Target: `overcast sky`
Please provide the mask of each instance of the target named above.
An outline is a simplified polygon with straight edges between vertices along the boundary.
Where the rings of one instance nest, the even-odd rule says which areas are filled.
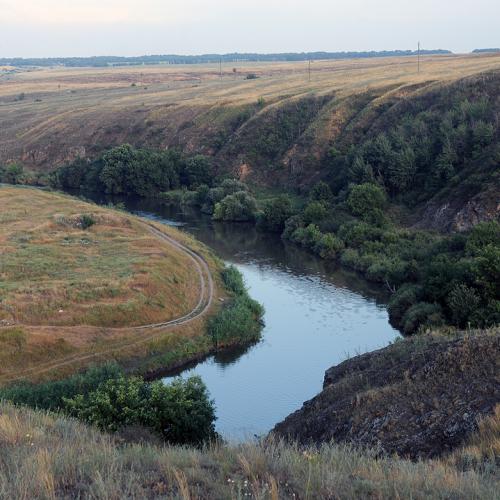
[[[0,57],[31,57],[104,55],[185,54],[240,52],[282,52],[405,49],[415,48],[419,39],[424,48],[444,48],[459,52],[467,52],[475,48],[500,46],[500,0],[204,0],[0,0]]]

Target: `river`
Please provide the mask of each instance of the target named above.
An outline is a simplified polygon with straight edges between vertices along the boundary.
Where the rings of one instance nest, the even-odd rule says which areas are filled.
[[[262,341],[252,347],[214,356],[178,375],[185,377],[196,374],[201,376],[215,401],[217,412],[216,429],[229,441],[238,441],[265,434],[276,424],[321,390],[325,370],[351,356],[384,347],[399,336],[399,332],[390,326],[385,306],[387,297],[383,290],[369,284],[354,273],[343,270],[283,241],[276,235],[258,232],[252,225],[213,223],[210,219],[196,211],[160,205],[153,200],[125,200],[127,209],[138,214],[179,228],[193,235],[212,249],[228,263],[233,264],[242,272],[251,295],[265,306],[265,324]]]

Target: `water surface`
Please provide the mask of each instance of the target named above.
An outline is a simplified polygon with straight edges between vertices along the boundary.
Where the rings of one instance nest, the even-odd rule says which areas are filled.
[[[353,355],[384,347],[398,336],[398,332],[389,325],[385,304],[386,297],[384,291],[368,284],[354,273],[347,272],[289,244],[285,244],[278,236],[258,232],[251,225],[215,223],[196,212],[158,205],[154,201],[127,200],[127,208],[144,216],[152,217],[164,223],[179,226],[209,246],[227,262],[235,265],[242,272],[252,297],[265,306],[263,340],[255,346],[215,356],[182,373],[182,377],[199,374],[208,387],[217,409],[217,429],[226,439],[239,440],[263,434],[321,390],[325,370]]]

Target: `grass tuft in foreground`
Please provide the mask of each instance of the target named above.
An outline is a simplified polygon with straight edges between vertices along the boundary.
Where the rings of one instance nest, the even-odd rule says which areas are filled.
[[[213,445],[204,449],[140,444],[127,444],[122,440],[96,431],[71,419],[2,404],[0,408],[0,490],[5,498],[128,498],[134,499],[160,498],[215,498],[219,499],[248,498],[270,499],[287,498],[337,498],[348,499],[371,498],[411,498],[498,499],[499,478],[489,470],[471,468],[464,473],[446,460],[415,463],[394,458],[375,459],[373,453],[354,449],[348,446],[325,445],[318,449],[297,447],[280,442],[250,443],[234,446]]]

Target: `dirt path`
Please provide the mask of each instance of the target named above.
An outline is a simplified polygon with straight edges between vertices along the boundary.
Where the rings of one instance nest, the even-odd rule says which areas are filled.
[[[189,323],[199,318],[205,314],[213,303],[214,295],[214,281],[207,262],[202,256],[161,231],[148,222],[144,222],[150,232],[160,240],[176,248],[187,255],[193,263],[200,280],[200,288],[199,299],[195,307],[188,313],[181,317],[162,323],[143,325],[129,330],[134,331],[152,330],[154,334],[135,340],[128,339],[122,342],[118,342],[111,347],[95,352],[71,356],[31,368],[18,373],[15,377],[5,378],[1,382],[11,382],[22,379],[27,376],[37,375],[69,365],[84,362],[100,356],[112,354],[128,348],[143,344],[159,338],[165,333],[165,329]],[[119,327],[112,330],[120,330]]]

